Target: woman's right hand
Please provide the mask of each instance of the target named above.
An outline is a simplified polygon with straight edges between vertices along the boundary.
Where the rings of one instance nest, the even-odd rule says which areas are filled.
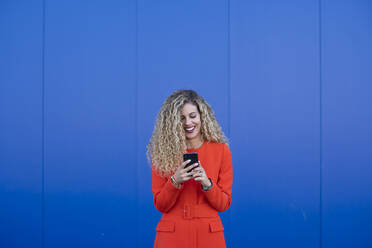
[[[189,166],[185,169],[184,167],[192,160],[186,160],[179,166],[173,176],[172,176],[175,181],[177,184],[181,184],[190,179],[193,178],[193,174],[192,172],[188,173],[186,172],[193,168],[198,166],[198,163],[195,163],[190,166]]]

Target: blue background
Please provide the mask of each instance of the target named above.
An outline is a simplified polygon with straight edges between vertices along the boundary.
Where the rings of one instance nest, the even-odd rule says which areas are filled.
[[[50,0],[1,0],[0,7],[0,248],[23,247],[152,247],[160,214],[153,206],[151,190],[151,170],[145,156],[146,146],[151,135],[157,112],[165,98],[178,88],[194,88],[211,104],[224,131],[229,138],[234,167],[233,199],[231,208],[222,214],[227,244],[231,247],[339,247],[372,247],[372,2],[367,0],[249,0],[161,1],[145,0],[56,1]]]

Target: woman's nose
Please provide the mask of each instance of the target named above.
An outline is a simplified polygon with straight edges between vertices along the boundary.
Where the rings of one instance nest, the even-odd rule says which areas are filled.
[[[191,123],[191,119],[190,118],[186,118],[186,125],[192,124]]]

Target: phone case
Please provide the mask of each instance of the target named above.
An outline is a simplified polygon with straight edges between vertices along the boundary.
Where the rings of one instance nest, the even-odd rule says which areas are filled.
[[[194,152],[195,153],[184,153],[183,157],[184,161],[191,159],[190,160],[192,161],[190,162],[186,165],[185,166],[184,168],[186,168],[190,166],[195,163],[198,163],[198,154]],[[197,167],[192,168],[191,170],[187,171],[188,173],[192,171],[192,170]]]

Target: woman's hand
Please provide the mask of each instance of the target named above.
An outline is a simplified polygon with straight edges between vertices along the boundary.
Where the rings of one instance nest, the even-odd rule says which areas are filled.
[[[207,188],[211,186],[211,183],[204,169],[199,160],[199,166],[194,169],[191,173],[193,173],[193,176],[194,180],[200,182],[204,188]]]
[[[184,167],[192,160],[186,160],[188,161],[184,161],[177,169],[173,176],[172,176],[176,184],[180,184],[179,185],[192,178],[193,178],[193,171],[189,173],[186,172],[193,168],[198,166],[198,163],[195,163],[185,169]]]

